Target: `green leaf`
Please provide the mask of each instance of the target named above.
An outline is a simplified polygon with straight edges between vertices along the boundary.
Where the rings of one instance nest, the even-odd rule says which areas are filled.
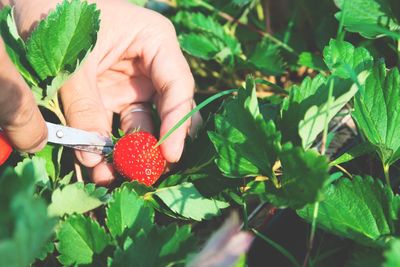
[[[277,189],[272,182],[268,181],[265,190],[264,197],[275,206],[280,207],[289,207],[295,209],[303,207],[307,204],[311,204],[321,199],[321,191],[329,176],[329,170],[327,158],[320,155],[316,152],[312,150],[305,151],[299,147],[295,147],[285,146],[280,156],[283,174],[279,181],[280,183]]]
[[[136,233],[143,229],[147,231],[154,221],[154,211],[146,205],[142,197],[140,197],[133,191],[124,186],[120,189],[114,191],[106,212],[107,214],[106,224],[112,236],[117,237],[123,235],[127,231]]]
[[[313,78],[306,77],[300,85],[294,85],[289,92],[289,97],[285,99],[282,105],[281,117],[278,123],[279,128],[282,132],[284,142],[291,142],[295,145],[303,145],[304,148],[310,147],[316,136],[324,129],[325,119],[331,120],[337,113],[352,97],[357,92],[358,88],[351,79],[344,80],[334,76],[326,77],[321,74]],[[330,86],[333,86],[332,100],[329,110],[327,105]],[[358,78],[361,82],[365,79],[366,73],[362,72]]]
[[[384,62],[377,63],[372,72],[365,82],[365,88],[364,92],[359,92],[355,98],[353,116],[360,130],[364,135],[370,144],[374,145],[383,163],[390,165],[400,158],[400,140],[398,137],[400,134],[400,129],[398,126],[400,123],[400,82],[399,71],[397,68],[387,71]]]
[[[334,160],[330,162],[329,166],[333,166],[348,162],[363,155],[376,151],[374,147],[367,143],[362,143],[358,145],[357,145],[344,153]]]
[[[361,244],[369,246],[380,246],[383,238],[394,233],[394,222],[398,212],[397,201],[389,187],[383,186],[380,180],[376,180],[368,176],[364,178],[356,176],[351,180],[344,178],[340,179],[337,183],[333,184],[324,192],[325,198],[319,205],[318,222],[318,226],[329,232],[351,239]],[[309,205],[298,211],[299,215],[308,221],[312,221],[314,205]]]
[[[351,32],[358,32],[363,36],[369,38],[375,38],[387,35],[384,30],[392,31],[396,31],[400,29],[399,23],[394,15],[390,5],[390,0],[353,0],[349,1],[345,0],[335,0],[335,2],[341,11],[335,15],[338,20],[343,20],[343,23],[347,30]]]
[[[48,208],[50,214],[54,216],[62,216],[65,214],[70,214],[77,213],[81,214],[87,212],[96,208],[104,204],[105,200],[105,196],[107,192],[107,189],[101,187],[97,188],[94,184],[75,183],[67,185],[61,189],[59,188],[54,191],[52,195],[51,202]]]
[[[386,250],[384,254],[385,258],[385,262],[383,265],[383,267],[395,267],[400,266],[400,239],[396,238],[397,239],[393,239],[390,243],[390,246],[388,250]]]
[[[208,59],[213,54],[212,58],[222,62],[227,59],[232,63],[234,56],[240,55],[242,51],[239,41],[233,36],[227,33],[221,24],[211,16],[206,16],[201,13],[193,13],[181,11],[172,19],[176,22],[175,23],[180,24],[187,29],[190,34],[188,35],[181,35],[181,44],[188,53],[193,52],[195,57],[199,54],[200,58]],[[202,50],[200,47],[204,46]],[[197,33],[197,37],[193,37],[196,35]]]
[[[272,43],[267,39],[265,39],[258,43],[254,51],[248,60],[249,63],[266,75],[280,75],[284,73],[285,69],[284,63],[282,58],[280,54],[280,51],[278,46]]]
[[[342,88],[343,82],[339,80],[329,80],[334,84],[330,85],[328,81],[328,86],[333,86],[334,95],[332,97],[330,102],[326,101],[318,106],[317,105],[313,105],[305,112],[304,117],[299,123],[299,134],[302,140],[302,144],[305,149],[311,147],[316,138],[324,129],[326,121],[331,121],[336,114],[351,100],[358,90],[358,84],[353,84],[347,91],[340,95],[336,93]],[[357,78],[360,84],[363,84],[369,73],[366,71],[359,74],[358,78]],[[339,83],[336,86],[335,82]]]
[[[326,65],[321,57],[309,52],[303,52],[299,55],[298,64],[304,66],[305,66],[312,69],[320,71],[326,71],[328,70]]]
[[[48,217],[46,205],[43,199],[33,196],[34,190],[34,178],[35,164],[31,161],[19,166],[19,174],[10,169],[5,170],[0,177],[0,266],[21,267],[29,266],[33,263],[35,259],[41,255],[43,249],[48,242],[53,232],[53,229],[56,223],[54,219]]]
[[[192,183],[185,182],[176,186],[163,188],[156,191],[154,193],[157,197],[161,199],[172,211],[181,216],[187,218],[195,220],[200,221],[204,219],[209,219],[212,217],[220,214],[220,210],[225,208],[229,206],[229,204],[225,202],[213,199],[206,198],[201,195]]]
[[[336,75],[342,78],[348,78],[355,77],[359,74],[365,70],[370,70],[373,66],[373,58],[368,51],[368,50],[362,47],[356,48],[350,43],[343,41],[338,41],[333,39],[329,41],[329,45],[325,48],[323,53],[325,62],[330,70]]]
[[[92,262],[93,256],[100,253],[110,244],[111,240],[104,229],[97,222],[90,218],[82,215],[73,215],[68,217],[65,221],[63,221],[57,233],[58,242],[56,247],[60,254],[58,258],[63,265],[85,264],[89,264]]]
[[[36,184],[41,186],[44,187],[48,186],[50,181],[46,169],[46,161],[43,159],[35,156],[32,159],[28,158],[24,159],[21,163],[20,161],[15,168],[15,172],[19,175],[22,176],[24,171],[29,168],[32,172],[31,173],[31,177],[33,177]]]
[[[28,83],[31,86],[38,85],[38,78],[35,72],[28,61],[26,57],[26,51],[25,44],[21,37],[19,36],[15,20],[13,14],[13,9],[9,6],[5,6],[0,12],[0,33],[6,47],[6,50],[10,58],[20,73]]]
[[[191,55],[202,59],[207,60],[213,59],[220,50],[218,46],[208,39],[193,33],[191,34],[183,34],[179,36],[179,41],[182,49],[186,52]]]
[[[246,88],[239,89],[237,97],[226,101],[223,106],[223,113],[215,116],[215,132],[209,132],[209,136],[214,145],[218,155],[216,161],[219,168],[227,177],[240,178],[247,176],[265,175],[266,176],[273,176],[272,167],[276,161],[278,153],[280,149],[280,133],[276,131],[274,122],[271,120],[266,121],[263,117],[259,110],[257,97],[255,91],[255,85],[253,79],[249,78],[246,84]]]
[[[64,0],[62,3],[57,5],[55,11],[51,12],[46,19],[40,22],[38,26],[33,32],[27,42],[27,58],[41,79],[45,80],[50,77],[56,77],[62,72],[66,72],[72,74],[95,44],[99,27],[99,12],[94,4],[90,4],[76,0],[68,1]]]
[[[186,226],[179,228],[175,225],[172,224],[164,228],[153,227],[151,231],[147,234],[143,231],[138,234],[129,245],[123,249],[117,249],[111,264],[111,267],[125,266],[146,267],[168,266],[172,263],[181,261],[185,259],[187,254],[193,247],[194,243],[191,238],[190,227]]]
[[[51,177],[53,181],[56,181],[59,177],[61,165],[60,166],[61,157],[63,150],[63,146],[61,146],[53,144],[48,144],[40,151],[35,153],[36,156],[46,161],[46,169],[49,176],[50,177]]]

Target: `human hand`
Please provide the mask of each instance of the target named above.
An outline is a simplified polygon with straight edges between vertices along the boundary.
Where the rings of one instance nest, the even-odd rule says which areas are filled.
[[[8,56],[2,39],[0,37],[0,122],[0,126],[6,135],[12,146],[18,150],[28,152],[34,152],[43,148],[47,140],[47,128],[43,118],[37,106],[33,96],[28,86],[18,72]]]
[[[143,130],[152,131],[151,113],[146,112],[130,112],[140,103],[155,103],[162,122],[160,132],[161,136],[167,132],[176,122],[192,109],[192,103],[194,87],[193,78],[187,63],[180,49],[173,26],[167,19],[155,12],[135,6],[123,0],[97,0],[96,3],[101,12],[101,23],[96,46],[81,68],[63,87],[60,92],[66,119],[70,126],[109,135],[112,128],[112,119],[113,113],[119,114],[121,119],[121,129],[126,132],[138,127]],[[15,15],[18,26],[22,36],[26,37],[41,18],[57,5],[60,0],[48,0],[34,1],[14,0]],[[83,165],[90,168],[90,173],[94,181],[99,184],[109,184],[114,178],[112,166],[105,162],[103,158],[97,155],[84,152],[76,152],[78,158]],[[170,136],[161,146],[161,150],[167,162],[175,162],[179,160],[183,149],[184,141],[190,126],[189,120]]]

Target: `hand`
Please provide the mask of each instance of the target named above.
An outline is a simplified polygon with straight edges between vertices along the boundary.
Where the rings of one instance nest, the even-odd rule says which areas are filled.
[[[43,118],[36,104],[33,96],[29,88],[14,66],[7,54],[4,43],[0,37],[0,122],[0,126],[7,136],[13,147],[21,151],[30,152],[34,152],[43,148],[47,140],[47,128]]]
[[[65,85],[61,90],[61,97],[67,122],[70,126],[97,132],[104,135],[109,135],[111,131],[113,113],[119,114],[121,119],[121,128],[126,132],[138,127],[143,130],[152,131],[153,127],[150,114],[146,112],[129,112],[140,103],[155,103],[162,122],[160,132],[161,136],[167,132],[176,122],[192,109],[194,86],[194,81],[188,65],[179,47],[175,31],[170,21],[157,13],[143,8],[137,7],[123,0],[97,0],[96,3],[101,12],[101,24],[96,46],[81,68]],[[40,18],[56,5],[60,0],[25,1],[21,0],[14,0],[17,23],[22,36],[26,37]],[[97,155],[83,152],[77,152],[77,156],[83,165],[90,168],[91,176],[96,183],[107,184],[114,179],[112,166],[104,162],[103,158]],[[190,126],[190,120],[168,138],[161,148],[162,152],[167,162],[174,162],[178,161],[183,151],[184,141]]]

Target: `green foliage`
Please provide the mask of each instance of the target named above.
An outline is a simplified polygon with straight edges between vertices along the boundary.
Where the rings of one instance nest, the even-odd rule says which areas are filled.
[[[16,23],[13,15],[13,11],[11,7],[7,6],[0,11],[0,33],[3,40],[6,45],[6,51],[20,73],[25,79],[29,84],[37,86],[39,82],[39,78],[29,63],[26,56],[26,50],[25,43],[19,35],[17,29]]]
[[[324,50],[324,58],[325,62],[328,67],[333,73],[339,77],[344,78],[354,78],[363,71],[371,69],[373,66],[373,59],[367,49],[360,47],[355,48],[352,44],[344,41],[338,41],[332,39],[329,44]]]
[[[84,264],[88,264],[92,262],[94,255],[102,252],[110,244],[111,240],[105,230],[95,221],[82,215],[72,215],[62,222],[57,232],[57,236],[58,242],[56,246],[60,255],[58,258],[63,265]]]
[[[48,208],[50,214],[54,216],[62,216],[65,214],[71,214],[76,213],[81,214],[87,212],[96,208],[104,204],[106,195],[107,189],[102,187],[96,188],[94,184],[73,183],[75,184],[69,184],[62,188],[59,188],[53,191],[51,199],[51,203]]]
[[[390,165],[400,158],[400,141],[397,137],[400,133],[400,129],[398,126],[400,122],[400,114],[399,110],[400,96],[400,83],[399,72],[397,68],[387,71],[384,62],[378,62],[375,66],[371,74],[367,79],[365,83],[365,91],[359,92],[355,98],[353,116],[360,129],[370,144],[376,147],[379,156],[384,164]]]
[[[241,178],[245,176],[254,176],[258,175],[273,176],[272,168],[277,158],[277,154],[280,149],[280,134],[276,131],[274,122],[265,120],[259,110],[258,103],[255,92],[255,85],[253,79],[249,78],[246,83],[246,88],[239,89],[237,98],[228,100],[224,105],[222,113],[215,116],[215,132],[209,132],[209,136],[215,147],[217,152],[217,158],[216,162],[221,171],[228,177],[237,178]]]
[[[400,29],[399,18],[395,16],[396,9],[392,9],[392,6],[395,1],[391,0],[353,0],[349,1],[345,0],[335,0],[336,5],[342,10],[336,14],[336,17],[339,21],[342,20],[344,25],[348,31],[360,33],[363,36],[369,38],[375,38],[391,34],[390,31],[396,31]]]
[[[344,178],[340,179],[337,183],[330,185],[324,193],[325,197],[320,203],[318,218],[318,226],[328,231],[351,239],[359,243],[369,246],[382,246],[383,239],[387,236],[395,233],[395,225],[399,211],[397,202],[399,197],[394,195],[391,189],[387,186],[383,186],[379,180],[374,180],[371,176],[364,177],[356,176],[351,180]],[[314,208],[313,205],[309,205],[298,211],[298,215],[311,222]]]
[[[399,266],[400,264],[400,239],[397,238],[392,240],[389,245],[390,245],[389,249],[384,253],[385,258],[385,262],[383,265],[383,267],[392,267]]]
[[[125,244],[123,249],[117,250],[111,265],[112,267],[123,266],[154,267],[159,266],[167,266],[179,259],[184,258],[193,245],[191,238],[190,227],[186,226],[179,228],[173,225],[166,227],[153,227],[151,231],[148,233],[141,231],[130,241]]]
[[[240,44],[237,39],[227,33],[221,24],[211,16],[206,16],[201,13],[178,12],[174,19],[175,23],[183,25],[191,33],[187,34],[183,34],[179,35],[179,40],[183,50],[192,55],[207,60],[214,59],[220,62],[226,61],[232,64],[236,56],[240,55],[241,51]]]
[[[137,233],[141,230],[145,230],[147,232],[153,223],[154,219],[154,211],[145,205],[145,201],[134,192],[135,191],[129,190],[126,186],[113,192],[112,198],[108,206],[106,224],[112,236],[115,238],[122,235],[129,229],[129,232]]]
[[[278,125],[282,132],[284,141],[290,141],[297,145],[301,145],[306,148],[310,148],[316,137],[322,132],[326,120],[330,121],[350,99],[354,96],[358,89],[358,86],[354,84],[349,80],[343,80],[334,76],[327,78],[321,74],[312,79],[308,78],[304,79],[300,86],[294,85],[290,91],[288,98],[284,100],[282,107],[282,115]],[[330,87],[332,87],[332,97],[331,102],[328,101]],[[366,73],[361,73],[359,78],[362,82],[365,79]]]
[[[43,199],[32,196],[35,189],[34,185],[37,172],[32,173],[37,165],[33,162],[26,162],[19,167],[18,174],[14,171],[10,169],[5,170],[0,177],[0,265],[5,266],[22,267],[31,265],[40,254],[50,238],[56,221],[48,216],[46,205]]]
[[[316,55],[309,52],[302,52],[299,56],[298,64],[313,69],[321,71],[326,71],[327,69],[327,67],[322,58],[322,57]]]
[[[0,266],[22,266],[54,264],[92,266],[180,266],[210,259],[218,266],[231,261],[242,267],[253,260],[253,254],[243,254],[254,237],[238,229],[253,230],[262,221],[275,222],[277,231],[283,231],[275,209],[287,208],[296,210],[301,217],[312,224],[311,236],[316,241],[304,266],[336,266],[340,263],[347,267],[364,266],[397,266],[399,258],[399,220],[400,198],[397,194],[398,179],[388,180],[399,175],[395,167],[388,173],[388,166],[399,160],[400,148],[397,114],[400,82],[398,68],[387,70],[386,66],[399,66],[398,43],[400,36],[400,2],[395,0],[277,1],[231,0],[183,0],[166,2],[129,0],[135,4],[155,9],[174,20],[180,45],[185,53],[197,82],[196,107],[192,112],[201,111],[207,121],[198,135],[186,143],[182,160],[150,188],[136,182],[124,183],[118,179],[107,189],[90,184],[75,183],[73,164],[61,147],[48,146],[33,155],[14,153],[5,166],[0,168]],[[19,36],[17,23],[20,19],[9,6],[0,11],[0,33],[10,57],[32,91],[46,118],[53,119],[47,112],[52,111],[61,119],[62,105],[56,96],[57,91],[82,63],[95,45],[100,24],[97,6],[78,0],[64,0],[43,20],[25,41]],[[208,238],[229,209],[240,209],[243,222],[231,219],[212,238]],[[385,167],[386,184],[365,174],[381,175],[372,152],[376,150]],[[344,106],[351,111],[358,127],[352,128],[351,121],[338,128]],[[266,242],[288,255],[297,254],[278,242],[266,238]],[[342,130],[350,129],[357,138],[341,140]],[[157,144],[163,143],[181,124],[177,123]],[[313,146],[318,143],[326,148],[319,153]],[[85,182],[90,179],[85,169],[82,176]],[[61,221],[58,226],[50,215],[57,216]],[[203,251],[197,246],[201,242],[205,244]],[[353,179],[342,178],[343,172]],[[357,32],[361,35],[349,34],[345,31]],[[181,121],[191,117],[193,113],[188,114]],[[320,228],[314,235],[314,225]],[[352,150],[347,147],[358,143]]]
[[[189,183],[181,183],[180,185],[169,187],[162,188],[156,191],[154,194],[175,213],[185,218],[191,219],[195,220],[200,221],[204,219],[209,219],[212,217],[220,214],[220,210],[225,208],[229,206],[229,204],[225,202],[218,200],[206,198],[200,194],[193,184]]]
[[[50,77],[57,77],[60,73],[65,72],[72,73],[78,65],[84,58],[96,41],[96,33],[99,28],[99,12],[94,5],[90,5],[86,2],[74,0],[69,3],[65,1],[57,6],[56,10],[50,14],[46,19],[41,21],[35,30],[31,35],[27,42],[27,58],[41,79],[44,80]]]
[[[329,177],[327,159],[312,150],[306,151],[299,147],[286,146],[280,155],[283,174],[279,181],[279,185],[277,189],[271,181],[267,183],[265,191],[265,198],[275,206],[280,207],[289,207],[295,209],[303,207],[307,204],[311,204],[321,199],[321,190]]]
[[[54,183],[59,178],[61,166],[61,156],[63,151],[63,147],[58,145],[52,144],[47,144],[42,150],[34,154],[38,157],[43,159],[46,163],[46,170],[49,176],[52,180]]]
[[[280,50],[278,46],[272,43],[268,39],[264,39],[258,43],[253,53],[249,56],[248,60],[250,65],[254,65],[255,69],[260,70],[263,74],[268,75],[280,75],[284,73],[285,69],[285,65],[282,56],[281,58]]]
[[[40,186],[45,187],[49,186],[49,177],[46,168],[46,162],[44,159],[37,157],[33,157],[32,159],[28,158],[26,158],[22,161],[18,163],[15,169],[16,174],[22,176],[24,172],[28,168],[32,171],[30,175],[30,176],[34,178],[34,180],[35,184]]]
[[[12,9],[8,7],[4,8],[0,14],[0,24],[2,24],[0,34],[5,42],[7,51],[10,57],[32,89],[38,103],[43,106],[49,107],[49,101],[53,99],[58,90],[82,62],[95,45],[99,28],[99,12],[94,4],[90,4],[76,0],[69,1],[65,0],[62,3],[58,4],[56,9],[50,13],[46,19],[42,20],[25,43],[18,34],[17,27],[12,14]]]

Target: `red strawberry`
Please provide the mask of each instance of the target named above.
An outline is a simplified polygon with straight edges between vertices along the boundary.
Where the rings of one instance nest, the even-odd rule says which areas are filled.
[[[3,132],[0,131],[0,165],[2,165],[9,157],[12,152],[13,149],[12,148],[8,141]]]
[[[154,147],[158,141],[154,136],[146,132],[135,132],[126,135],[117,141],[114,147],[113,156],[113,164],[115,169],[123,176],[131,181],[135,180],[148,186],[152,185],[156,182],[163,172],[165,167],[165,160],[161,153],[160,147]]]

